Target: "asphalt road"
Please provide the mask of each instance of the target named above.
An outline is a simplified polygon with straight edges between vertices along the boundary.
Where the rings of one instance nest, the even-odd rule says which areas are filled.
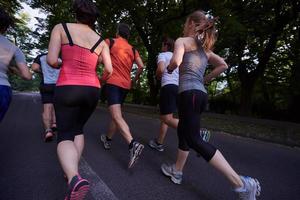
[[[91,200],[99,199],[111,200],[115,199],[126,200],[226,200],[236,199],[226,179],[202,159],[197,157],[195,151],[191,153],[184,171],[184,177],[182,185],[175,185],[160,172],[160,165],[164,162],[174,162],[176,157],[177,141],[175,130],[169,130],[165,143],[166,147],[164,152],[158,152],[151,149],[146,145],[149,140],[157,135],[159,120],[127,113],[123,114],[127,121],[135,138],[145,144],[145,148],[139,161],[133,169],[127,170],[128,156],[128,147],[122,137],[118,133],[113,140],[111,150],[104,150],[100,143],[100,134],[105,133],[109,120],[109,114],[105,108],[97,108],[85,127],[86,143],[82,161],[80,167],[81,173],[91,181],[92,188],[86,199]],[[59,165],[56,154],[56,143],[43,143],[41,134],[43,131],[41,117],[41,102],[38,94],[20,93],[14,95],[8,112],[0,125],[0,200],[63,200],[67,185],[63,177],[63,173]],[[224,155],[238,173],[258,178],[262,186],[262,193],[259,199],[268,200],[300,200],[300,150],[275,144],[214,132],[211,141]]]

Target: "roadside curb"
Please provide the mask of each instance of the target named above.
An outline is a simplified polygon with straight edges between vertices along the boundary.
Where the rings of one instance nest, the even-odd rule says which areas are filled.
[[[277,121],[273,120],[261,119],[247,117],[219,114],[206,112],[202,114],[202,126],[212,130],[225,132],[229,134],[271,142],[285,145],[293,147],[300,147],[300,124],[289,122]],[[154,118],[159,119],[159,107],[140,105],[124,103],[123,108],[124,112],[132,113]],[[98,104],[102,107],[106,108],[106,104]]]

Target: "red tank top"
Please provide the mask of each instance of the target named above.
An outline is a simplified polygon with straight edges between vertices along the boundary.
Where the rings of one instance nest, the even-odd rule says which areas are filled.
[[[100,83],[96,72],[96,68],[98,63],[98,59],[99,55],[97,55],[94,51],[103,39],[100,38],[94,46],[90,49],[85,48],[77,45],[73,43],[72,39],[68,30],[66,24],[62,23],[63,27],[69,40],[69,44],[62,44],[61,53],[62,51],[62,59],[63,63],[61,69],[56,85],[59,86],[68,85],[72,85],[91,86],[100,88]]]

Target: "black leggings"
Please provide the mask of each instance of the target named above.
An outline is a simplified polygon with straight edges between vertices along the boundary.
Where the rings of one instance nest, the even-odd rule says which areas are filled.
[[[217,149],[209,143],[203,141],[199,133],[200,129],[200,125],[201,113],[204,111],[207,104],[207,94],[199,90],[189,90],[183,92],[179,94],[179,103],[178,107],[179,121],[177,131],[179,143],[179,149],[183,151],[189,151],[189,147],[193,149],[203,157],[207,162],[211,160],[215,153]]]
[[[95,109],[98,102],[100,89],[96,87],[86,86],[75,86],[57,86],[55,90],[54,103],[58,133],[57,142],[58,143],[62,141],[69,140],[74,141],[75,136],[78,135],[83,134],[83,128],[85,124]]]

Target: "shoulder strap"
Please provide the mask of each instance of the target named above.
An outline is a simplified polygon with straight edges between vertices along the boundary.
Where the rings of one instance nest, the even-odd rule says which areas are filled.
[[[111,49],[114,43],[114,39],[113,38],[109,38],[110,44],[109,45],[109,49]]]
[[[94,51],[103,40],[101,36],[100,37],[99,39],[95,44],[90,50],[91,53],[95,52]]]
[[[66,23],[62,23],[62,25],[66,34],[69,41],[70,46],[73,46],[74,43],[73,42],[71,36],[67,27]]]

